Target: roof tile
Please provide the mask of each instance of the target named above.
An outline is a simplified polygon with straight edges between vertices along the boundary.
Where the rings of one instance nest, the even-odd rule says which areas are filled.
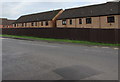
[[[105,15],[109,15],[120,14],[120,11],[118,10],[119,8],[117,7],[120,7],[120,2],[109,2],[105,3],[96,5],[92,5],[88,6],[75,8],[67,9],[56,19],[63,19],[72,18],[85,17],[98,16]]]
[[[15,21],[14,23],[18,23],[31,22],[38,21],[51,20],[63,9],[59,9],[59,10],[48,11],[46,12],[38,13],[26,15],[22,16]]]

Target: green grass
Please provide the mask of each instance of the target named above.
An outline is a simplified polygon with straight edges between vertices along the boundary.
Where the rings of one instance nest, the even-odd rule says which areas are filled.
[[[17,38],[30,39],[38,40],[51,41],[63,42],[76,43],[82,44],[93,45],[106,46],[120,46],[120,44],[116,44],[102,43],[93,42],[85,41],[74,40],[60,39],[46,38],[33,37],[29,36],[23,36],[9,35],[0,35],[2,37],[6,37]]]

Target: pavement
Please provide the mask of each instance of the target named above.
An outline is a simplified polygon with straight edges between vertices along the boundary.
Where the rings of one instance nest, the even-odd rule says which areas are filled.
[[[119,49],[115,47],[95,46],[91,46],[76,44],[56,43],[40,41],[35,41],[23,40],[7,38],[0,38],[1,39],[2,39],[2,79],[5,80],[118,80],[118,51]]]

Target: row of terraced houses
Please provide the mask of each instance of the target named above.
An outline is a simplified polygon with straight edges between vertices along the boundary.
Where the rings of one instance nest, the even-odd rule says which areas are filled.
[[[120,28],[120,2],[108,2],[106,3],[94,5],[91,5],[87,6],[74,8],[66,9],[65,10],[61,9],[50,11],[38,13],[26,15],[20,17],[13,23],[13,27],[11,28],[116,28],[116,29]]]

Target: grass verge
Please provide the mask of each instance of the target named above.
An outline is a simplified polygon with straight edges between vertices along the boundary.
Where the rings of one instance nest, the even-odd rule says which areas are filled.
[[[93,42],[85,41],[74,40],[60,39],[46,38],[33,37],[29,36],[23,36],[9,35],[0,35],[2,37],[6,37],[17,38],[28,39],[39,40],[52,41],[63,42],[76,43],[82,44],[93,45],[106,46],[120,46],[120,44],[116,44],[102,43]]]

